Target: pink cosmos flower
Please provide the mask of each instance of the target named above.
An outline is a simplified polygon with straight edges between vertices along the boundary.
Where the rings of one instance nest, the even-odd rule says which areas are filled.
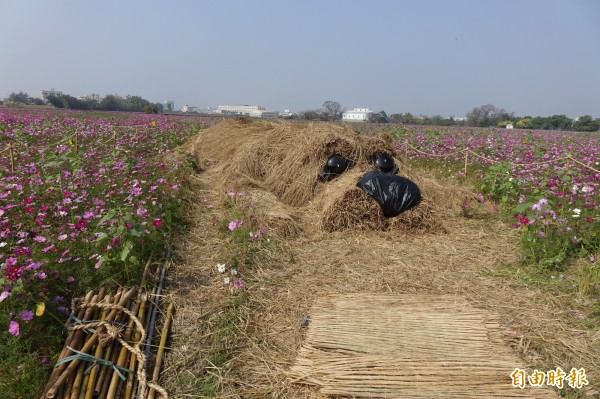
[[[229,231],[233,231],[237,228],[242,226],[243,224],[243,220],[238,219],[232,220],[234,221],[229,222],[228,227]]]
[[[15,321],[11,321],[9,325],[9,333],[14,336],[18,336],[20,333],[19,327],[19,323]]]
[[[154,219],[152,222],[153,226],[157,228],[161,228],[163,223],[160,219]]]
[[[0,303],[6,299],[9,295],[9,292],[7,291],[3,291],[0,295]]]
[[[237,289],[241,289],[243,288],[245,284],[243,280],[238,278],[234,280],[234,287]]]

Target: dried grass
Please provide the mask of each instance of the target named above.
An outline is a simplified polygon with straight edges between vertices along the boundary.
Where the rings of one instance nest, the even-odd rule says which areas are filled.
[[[530,388],[522,390],[512,388],[510,374],[521,362],[502,344],[500,326],[487,312],[474,308],[461,297],[444,295],[426,295],[364,294],[325,294],[311,308],[311,319],[306,336],[295,363],[289,370],[289,378],[295,382],[319,386],[323,394],[355,398],[379,398],[400,397],[423,398],[463,398],[468,391],[470,397],[500,397],[557,398],[551,390]]]
[[[372,159],[380,153],[394,154],[394,150],[390,143],[378,138],[367,138],[344,126],[321,123],[295,123],[276,121],[251,121],[234,119],[208,129],[183,146],[179,150],[195,156],[200,167],[205,170],[204,177],[217,190],[224,191],[230,189],[251,191],[253,196],[262,200],[255,202],[259,213],[266,217],[266,221],[286,237],[303,231],[302,218],[326,231],[346,229],[355,230],[394,230],[401,233],[444,232],[440,219],[436,220],[434,207],[442,206],[454,197],[438,193],[440,186],[431,184],[429,180],[415,176],[417,180],[422,180],[424,201],[420,205],[396,219],[385,218],[376,202],[356,188],[356,183],[365,171],[371,169]],[[323,183],[318,180],[318,173],[332,154],[338,154],[356,162],[354,167],[333,181]],[[414,178],[410,174],[402,173],[409,178]]]

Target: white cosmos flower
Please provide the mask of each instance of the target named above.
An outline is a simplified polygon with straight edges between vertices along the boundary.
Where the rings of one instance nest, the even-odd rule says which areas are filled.
[[[576,208],[573,209],[573,213],[572,217],[574,218],[578,218],[580,216],[581,210],[582,209]]]
[[[217,264],[217,271],[221,273],[224,273],[226,269],[226,265],[224,264]]]
[[[228,277],[224,277],[224,282],[225,284],[229,284],[230,282],[230,278]]]

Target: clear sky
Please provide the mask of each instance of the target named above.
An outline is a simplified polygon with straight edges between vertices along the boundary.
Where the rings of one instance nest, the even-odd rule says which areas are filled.
[[[177,109],[186,104],[203,107],[242,104],[263,105],[270,109],[299,111],[318,108],[327,100],[339,101],[346,108],[364,107],[394,113],[463,116],[474,107],[490,103],[519,115],[544,116],[560,113],[572,117],[588,114],[600,118],[600,1],[596,0],[438,0],[404,1],[268,0],[178,1],[130,0],[74,1],[58,0],[0,0],[0,99],[19,89],[38,97],[41,90],[53,88],[75,96],[97,93],[141,96],[155,103],[173,99]]]

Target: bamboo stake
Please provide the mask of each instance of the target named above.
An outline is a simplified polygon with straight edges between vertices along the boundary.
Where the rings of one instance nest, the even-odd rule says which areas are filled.
[[[145,293],[139,296],[141,301],[137,315],[138,319],[144,323],[145,315],[147,307],[148,295]],[[127,382],[125,390],[125,399],[131,399],[131,395],[132,396],[135,378],[135,375],[131,374],[127,376]],[[135,355],[131,355],[129,363],[129,370],[135,370],[136,366],[137,359]],[[133,336],[133,342],[136,343],[141,339],[141,331],[136,330]]]
[[[168,307],[163,328],[161,332],[161,338],[155,362],[155,365],[152,380],[154,383],[158,383],[161,365],[163,357],[172,315],[174,308],[174,302],[171,302]],[[147,399],[154,399],[155,389],[151,386]]]
[[[66,384],[63,384],[60,391],[59,392],[58,398],[67,399],[69,398],[74,382],[74,378],[69,378]]]
[[[50,389],[45,397],[51,399],[55,397],[56,393],[62,384],[64,384],[65,380],[72,374],[79,363],[79,359],[74,359],[56,381]],[[90,338],[85,344],[81,351],[82,352],[86,353],[95,345],[99,338],[98,333],[94,333]],[[135,288],[132,288],[123,295],[119,304],[121,306],[126,303],[129,298],[135,293]],[[115,317],[121,310],[116,309],[112,309],[106,318],[107,321],[112,321]]]
[[[92,399],[95,392],[95,387],[96,379],[98,375],[100,365],[96,364],[90,373],[90,377],[87,384],[84,399]],[[101,357],[103,349],[102,344],[98,343],[94,352],[94,356]],[[100,320],[105,320],[108,312],[107,308],[103,308],[101,313]],[[112,294],[109,293],[103,300],[104,303],[109,303],[113,301]]]
[[[466,178],[467,174],[468,156],[469,151],[468,149],[465,149],[465,153],[464,168],[464,175]]]
[[[113,371],[112,377],[110,383],[109,389],[106,398],[109,399],[114,399],[120,378],[116,371]],[[118,358],[116,364],[119,367],[124,367],[126,363],[127,357],[130,352],[127,348],[121,345],[121,347]],[[132,330],[134,326],[134,321],[131,317],[127,325],[127,329],[124,335],[123,340],[126,342],[130,340],[132,334]],[[140,303],[138,302],[135,306],[133,312],[135,314],[139,313]]]
[[[408,161],[408,149],[409,147],[408,140],[409,139],[405,140],[405,152],[404,157],[405,161]]]
[[[96,395],[100,395],[103,388],[106,375],[108,372],[108,368],[103,366],[99,373],[94,390]],[[103,359],[110,360],[113,345],[111,343],[106,349],[103,354]],[[122,292],[118,291],[113,300],[113,305],[118,303]]]
[[[158,288],[154,287],[151,292],[146,298],[146,312],[145,317],[143,321],[144,330],[148,332],[152,312],[151,310],[153,301],[156,300],[156,292]],[[139,387],[139,381],[135,378],[132,393],[138,392]],[[148,363],[149,359],[146,357],[146,366]],[[136,361],[137,363],[137,358]]]
[[[58,360],[62,359],[68,356],[72,352],[67,348],[70,346],[77,350],[78,348],[72,345],[79,345],[79,341],[75,341],[75,336],[78,335],[77,333],[83,334],[83,332],[78,330],[71,330],[68,335]],[[58,367],[54,368],[52,372],[48,382],[45,388],[44,387],[44,392],[48,392],[54,384],[58,379],[62,372],[67,368],[67,364],[64,363]],[[79,320],[86,321],[84,316],[86,311],[86,309],[81,308],[77,314],[77,317]],[[89,291],[85,296],[84,301],[88,302],[92,300],[93,296],[93,291]],[[70,314],[74,315],[75,309],[72,309]],[[46,396],[42,396],[43,399]]]
[[[79,394],[82,383],[84,370],[85,370],[85,365],[83,362],[77,369],[77,373],[75,377],[73,385],[69,395],[69,399],[77,399],[79,398]]]
[[[78,398],[79,399],[84,399],[88,385],[89,377],[90,377],[89,373],[87,374],[84,373],[84,375]],[[83,363],[81,364],[85,367],[86,366],[85,363]]]
[[[569,154],[567,157],[566,164],[566,168],[567,170],[570,169],[570,164],[571,158]]]
[[[78,128],[75,133],[75,151],[77,155],[78,153]]]
[[[11,165],[11,171],[13,174],[15,170],[14,153],[13,146],[11,142],[9,145],[9,149]]]

